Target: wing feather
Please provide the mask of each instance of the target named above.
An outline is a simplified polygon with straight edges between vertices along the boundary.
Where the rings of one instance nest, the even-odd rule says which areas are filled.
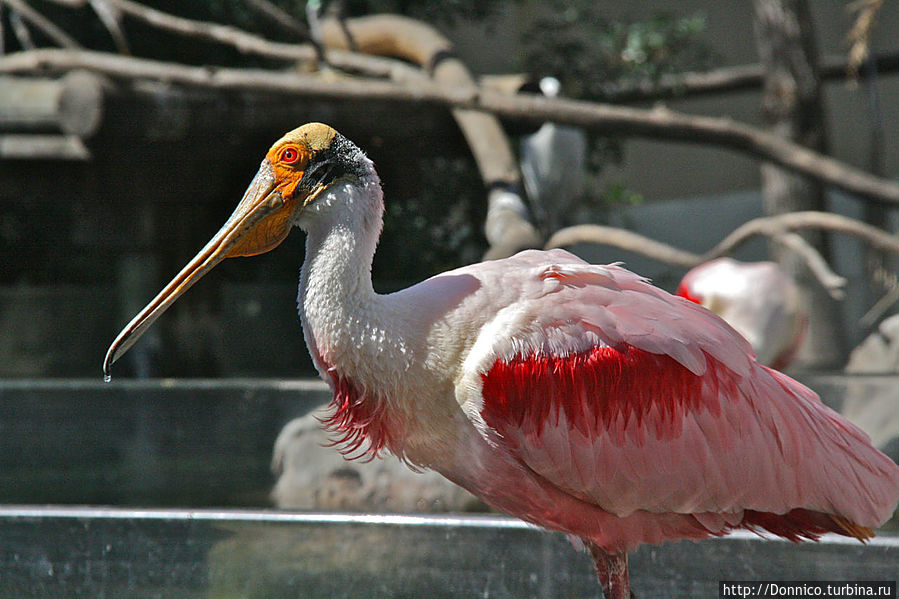
[[[783,375],[757,364],[749,344],[721,319],[701,307],[651,286],[646,280],[617,266],[591,266],[564,252],[551,252],[552,264],[546,262],[546,253],[525,252],[503,266],[502,279],[508,299],[493,320],[487,320],[465,363],[462,378],[466,392],[478,392],[475,400],[460,398],[464,408],[488,427],[520,462],[558,488],[622,517],[641,511],[660,513],[722,513],[723,522],[737,522],[744,511],[785,514],[797,508],[837,514],[863,526],[877,525],[889,516],[899,493],[899,470],[890,460],[872,448],[863,433],[824,406],[813,392]]]

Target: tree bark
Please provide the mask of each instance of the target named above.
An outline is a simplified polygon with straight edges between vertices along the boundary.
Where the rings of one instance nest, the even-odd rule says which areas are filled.
[[[810,9],[806,0],[754,0],[756,43],[764,70],[762,100],[762,115],[771,132],[822,153],[826,152],[827,138],[824,123],[817,52]],[[845,358],[845,334],[837,305],[810,273],[808,267],[795,253],[779,245],[771,244],[770,253],[799,284],[803,306],[809,317],[808,335],[797,357],[800,365],[809,368],[832,368],[842,366]],[[761,168],[765,214],[772,215],[808,210],[825,211],[824,188],[817,182],[794,174],[770,163],[764,163]],[[825,236],[819,232],[805,232],[804,236],[826,259],[829,254]]]

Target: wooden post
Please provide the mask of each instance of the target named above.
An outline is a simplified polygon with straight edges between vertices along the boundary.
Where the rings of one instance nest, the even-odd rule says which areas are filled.
[[[102,119],[104,95],[100,77],[83,71],[73,71],[58,79],[4,76],[0,77],[0,133],[42,133],[72,135],[83,139],[92,136],[99,128]]]

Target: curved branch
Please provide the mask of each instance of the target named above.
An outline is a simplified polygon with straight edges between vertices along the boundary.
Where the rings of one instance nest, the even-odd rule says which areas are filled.
[[[551,236],[545,245],[547,249],[572,245],[578,243],[592,243],[612,246],[643,255],[658,261],[687,268],[691,268],[719,257],[730,254],[753,237],[760,235],[770,237],[799,253],[811,271],[832,296],[840,298],[846,280],[833,272],[819,253],[793,232],[800,229],[815,228],[853,235],[882,250],[899,253],[899,237],[845,216],[820,212],[806,211],[753,219],[736,229],[710,250],[702,254],[692,253],[627,230],[599,225],[578,225],[561,229]]]
[[[396,100],[409,94],[406,87],[384,81],[348,77],[326,79],[317,75],[267,69],[239,69],[210,66],[193,66],[86,50],[40,49],[0,56],[0,73],[8,74],[41,71],[66,71],[80,68],[123,79],[150,79],[198,87],[223,90],[244,90],[323,98],[350,99]],[[423,102],[423,98],[416,96],[406,101]]]
[[[490,258],[509,256],[522,249],[540,246],[542,237],[530,221],[524,199],[520,196],[521,177],[517,161],[506,133],[496,115],[489,112],[451,107],[451,113],[468,144],[485,186],[489,189],[487,214],[484,229],[490,248],[486,256]],[[356,48],[365,53],[396,57],[411,61],[427,69],[433,82],[445,89],[477,90],[475,79],[461,60],[454,56],[451,42],[430,25],[399,15],[374,15],[352,19],[345,23],[334,20],[322,24],[322,40],[327,47]]]
[[[648,110],[523,94],[511,97],[483,90],[477,97],[466,99],[466,104],[509,118],[536,123],[548,121],[576,126],[608,136],[641,137],[718,145],[754,156],[815,179],[849,193],[887,204],[899,204],[899,184],[873,175],[768,132],[728,118],[692,116],[660,108]]]
[[[845,287],[848,280],[832,271],[826,261],[812,245],[797,233],[772,234],[772,239],[801,256],[814,276],[819,280],[824,288],[833,299],[840,300],[845,298]]]
[[[860,238],[879,250],[899,253],[899,237],[857,220],[837,214],[813,211],[803,211],[779,215],[756,218],[737,228],[711,250],[703,254],[703,262],[731,252],[754,236],[763,235],[771,236],[784,232],[791,232],[803,229],[820,229],[852,235]]]
[[[591,243],[611,246],[643,255],[657,261],[687,268],[691,268],[703,262],[703,256],[690,252],[625,229],[593,224],[584,224],[563,228],[555,232],[544,245],[545,249],[550,249],[569,246],[581,243]]]

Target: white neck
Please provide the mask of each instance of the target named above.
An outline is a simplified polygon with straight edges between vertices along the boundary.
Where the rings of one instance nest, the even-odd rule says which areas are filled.
[[[402,335],[390,327],[389,309],[381,297],[374,292],[371,281],[371,266],[382,224],[383,202],[379,180],[373,171],[360,181],[339,184],[318,198],[300,214],[298,225],[307,232],[305,260],[302,267],[298,303],[307,343],[320,369],[335,368],[340,375],[364,380],[378,374],[376,365],[394,351],[402,355]]]
[[[371,266],[382,223],[383,200],[379,182],[376,177],[363,183],[340,183],[317,199],[300,214],[298,225],[307,232],[306,255],[302,269],[301,288],[314,295],[323,291],[335,298],[349,299],[358,295],[367,296],[373,295],[371,280]]]

